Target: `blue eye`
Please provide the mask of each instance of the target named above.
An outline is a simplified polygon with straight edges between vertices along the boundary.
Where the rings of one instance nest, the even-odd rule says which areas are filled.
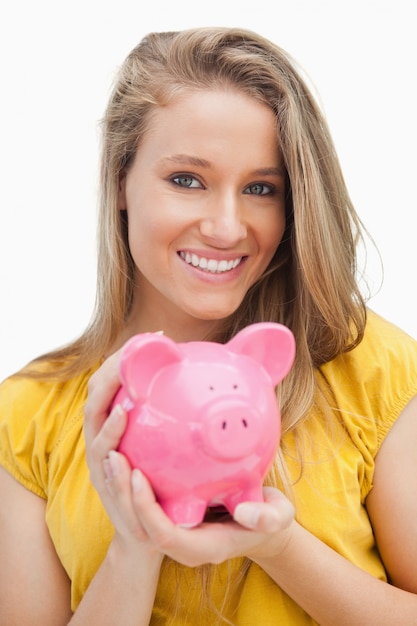
[[[172,179],[174,183],[181,187],[188,188],[202,188],[202,186],[197,179],[196,180],[193,176],[184,174],[185,175],[177,175],[174,177]]]
[[[269,185],[263,184],[265,183],[255,183],[246,188],[246,189],[244,193],[254,195],[267,195],[272,193],[273,192],[273,188]]]

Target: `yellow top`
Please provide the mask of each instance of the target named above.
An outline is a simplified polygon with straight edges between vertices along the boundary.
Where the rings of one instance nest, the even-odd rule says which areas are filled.
[[[396,327],[370,312],[364,340],[357,348],[320,368],[316,375],[331,393],[333,419],[331,424],[314,411],[303,424],[303,474],[294,487],[298,522],[349,560],[378,578],[386,580],[384,568],[377,551],[364,503],[372,485],[375,456],[385,436],[406,404],[417,392],[417,342]],[[87,380],[93,372],[89,371],[65,383],[48,383],[22,378],[7,379],[0,387],[0,463],[25,487],[47,500],[46,521],[58,555],[72,582],[72,609],[76,608],[105,555],[113,533],[112,526],[90,481],[86,464],[83,431],[83,407],[87,393]],[[244,559],[234,559],[215,568],[211,580],[211,595],[214,606],[236,626],[290,624],[301,626],[315,624],[258,566],[252,563],[243,577],[236,577]],[[168,561],[161,573],[151,625],[214,626],[217,615],[206,605],[197,617],[201,595],[196,571]],[[292,435],[285,438],[289,467],[294,479],[299,476],[300,468]],[[235,583],[227,588],[227,578],[234,573]]]

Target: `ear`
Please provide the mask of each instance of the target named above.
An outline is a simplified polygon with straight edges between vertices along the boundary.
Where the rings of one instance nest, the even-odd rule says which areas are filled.
[[[123,211],[121,210],[126,210],[127,206],[126,195],[126,173],[124,170],[120,173],[119,177],[119,181],[118,202],[118,210]]]
[[[242,330],[226,344],[231,351],[249,356],[262,365],[269,375],[273,384],[276,385],[287,375],[291,368],[295,357],[295,339],[291,331],[286,326],[271,322],[264,322],[250,325]]]
[[[150,384],[157,373],[164,367],[182,360],[182,355],[177,344],[169,338],[159,334],[153,333],[144,333],[135,336],[128,340],[122,351],[120,363],[120,368],[121,380],[132,400],[145,399],[147,396]]]

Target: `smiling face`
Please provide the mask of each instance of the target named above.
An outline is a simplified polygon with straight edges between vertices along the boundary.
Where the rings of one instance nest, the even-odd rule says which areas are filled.
[[[257,281],[269,264],[281,240],[285,227],[285,173],[278,145],[274,113],[268,107],[245,95],[232,91],[213,90],[188,93],[155,111],[132,164],[121,182],[119,207],[127,210],[130,250],[136,266],[136,286],[130,323],[135,332],[162,329],[172,336],[194,335],[192,329],[210,327],[214,321],[226,318],[238,308],[249,288]]]

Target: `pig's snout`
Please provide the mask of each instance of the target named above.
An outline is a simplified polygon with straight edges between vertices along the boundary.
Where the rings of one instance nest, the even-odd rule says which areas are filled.
[[[203,421],[203,425],[201,434],[203,446],[210,456],[228,459],[237,459],[246,456],[255,450],[260,440],[262,428],[262,421],[256,411],[243,404],[214,403],[207,409]]]

